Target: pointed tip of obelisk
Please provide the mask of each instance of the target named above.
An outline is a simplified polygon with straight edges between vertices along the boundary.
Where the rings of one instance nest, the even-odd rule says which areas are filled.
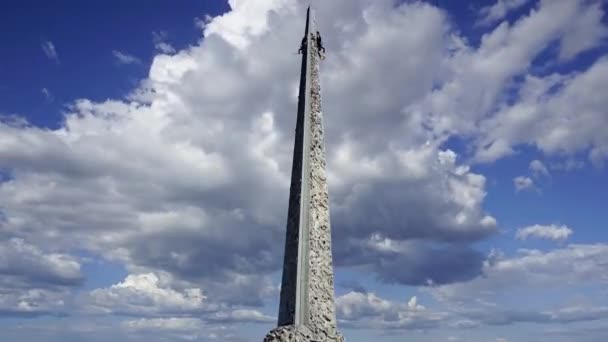
[[[306,19],[307,23],[312,22],[314,22],[314,8],[312,4],[313,3],[309,3],[308,8],[307,6]]]

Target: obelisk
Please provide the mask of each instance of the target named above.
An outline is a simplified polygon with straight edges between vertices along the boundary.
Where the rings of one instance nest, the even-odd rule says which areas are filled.
[[[317,43],[313,10],[309,7],[307,11],[305,33],[302,43],[302,61],[290,192],[278,322],[278,326],[265,337],[264,342],[310,342],[336,342],[344,340],[337,330],[334,300],[334,290],[328,191],[325,168],[325,158],[319,75],[319,65],[320,55]]]

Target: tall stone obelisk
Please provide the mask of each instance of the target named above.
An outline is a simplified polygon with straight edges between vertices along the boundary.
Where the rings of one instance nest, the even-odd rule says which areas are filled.
[[[334,300],[334,293],[328,189],[326,180],[322,114],[319,75],[319,48],[315,39],[316,33],[313,11],[308,7],[305,32],[302,47],[302,60],[298,106],[286,235],[284,261],[278,322],[278,326],[265,337],[264,342],[307,342],[311,341],[324,342],[338,342],[344,340],[337,330]]]

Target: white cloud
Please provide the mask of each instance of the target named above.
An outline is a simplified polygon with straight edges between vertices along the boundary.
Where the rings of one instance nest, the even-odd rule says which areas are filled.
[[[550,164],[550,168],[553,170],[562,170],[569,171],[582,169],[585,165],[585,162],[580,160],[572,159],[568,159],[562,162],[555,162]]]
[[[534,187],[534,183],[532,179],[528,177],[524,176],[518,176],[513,179],[513,181],[516,191],[519,192],[524,190],[531,189]]]
[[[249,309],[238,309],[230,311],[218,312],[209,317],[209,320],[215,322],[229,322],[227,323],[246,322],[265,323],[276,322],[276,317],[267,315],[257,310]]]
[[[98,311],[145,317],[125,323],[125,328],[139,331],[180,330],[187,336],[201,337],[196,330],[210,322],[267,322],[271,318],[260,308],[278,293],[270,275],[280,269],[286,202],[291,165],[299,60],[295,53],[301,37],[304,5],[295,1],[230,1],[233,12],[205,20],[203,40],[175,53],[167,46],[155,46],[164,53],[153,58],[148,77],[124,99],[95,102],[84,99],[73,102],[59,129],[43,129],[24,124],[0,123],[0,167],[12,176],[0,183],[1,232],[37,246],[53,246],[54,252],[39,252],[67,256],[76,249],[123,265],[131,275],[112,286],[91,291],[85,303]],[[483,35],[479,47],[469,43],[450,23],[446,13],[424,2],[362,1],[318,2],[317,19],[329,53],[321,68],[336,265],[372,272],[382,282],[415,285],[428,284],[445,298],[491,298],[519,278],[526,287],[559,283],[558,274],[577,284],[588,277],[599,283],[605,263],[601,246],[574,246],[549,252],[527,251],[511,259],[486,258],[470,245],[496,232],[497,220],[483,209],[487,189],[485,176],[471,170],[467,154],[442,147],[449,137],[470,139],[475,161],[491,161],[517,151],[518,144],[533,144],[546,154],[569,156],[589,148],[591,160],[602,161],[607,144],[604,115],[605,60],[598,60],[591,68],[567,75],[531,75],[532,62],[555,42],[559,42],[558,63],[596,45],[603,34],[595,12],[602,9],[585,1],[542,1],[538,8],[511,24],[505,22]],[[350,293],[336,298],[342,321],[351,326],[363,325],[383,329],[429,329],[444,324],[465,329],[482,324],[480,319],[446,310],[434,311],[422,296],[394,303],[375,294]],[[534,312],[532,316],[501,312],[484,323],[521,321],[526,317],[550,323],[550,314]],[[30,285],[13,297],[27,296],[31,307],[44,296],[25,292],[36,288],[30,275],[22,277]],[[62,291],[48,293],[46,303],[63,301]],[[593,32],[578,44],[573,36]],[[60,305],[38,305],[52,312]],[[518,97],[513,102],[503,99],[515,92]]]
[[[372,292],[368,293],[350,292],[336,298],[337,315],[341,326],[360,329],[378,329],[385,332],[393,329],[423,331],[442,328],[457,329],[465,329],[478,328],[482,326],[509,325],[520,323],[559,324],[596,321],[608,318],[608,306],[597,305],[588,303],[571,303],[564,305],[561,301],[548,308],[537,307],[531,308],[513,299],[521,294],[521,285],[529,286],[529,278],[511,278],[515,276],[525,276],[522,266],[530,269],[525,272],[539,272],[546,278],[534,285],[540,293],[546,293],[553,287],[563,286],[561,280],[560,266],[546,263],[555,257],[551,256],[546,260],[525,260],[514,261],[519,258],[499,260],[505,264],[498,266],[495,261],[487,266],[499,268],[485,274],[474,281],[428,288],[424,291],[431,292],[439,301],[432,310],[415,303],[414,296],[407,304],[382,298]],[[600,267],[603,260],[594,260],[599,256],[593,252],[580,255],[582,250],[595,248],[591,245],[574,246],[575,251],[555,251],[563,257],[573,257],[580,261],[584,260],[583,267],[589,267],[591,262]],[[501,303],[487,302],[486,297],[492,297],[493,291],[498,291],[502,294],[508,294],[506,301]],[[583,287],[591,285],[585,279],[584,273],[596,271],[588,269],[576,275],[576,285]],[[596,274],[591,280],[593,284],[604,284],[607,278]],[[569,276],[564,281],[572,282],[575,277]],[[599,253],[606,254],[605,250]],[[512,280],[519,279],[518,283]]]
[[[566,75],[551,75],[544,77],[527,76],[520,91],[521,100],[512,106],[505,107],[494,117],[481,124],[488,139],[503,139],[510,146],[525,143],[532,144],[547,154],[572,156],[579,151],[588,152],[589,159],[597,165],[601,165],[608,156],[608,135],[604,129],[608,124],[608,118],[604,113],[608,103],[605,98],[593,96],[594,92],[608,87],[608,79],[602,76],[608,72],[608,59],[603,58],[595,62],[587,71]],[[501,153],[495,157],[505,155]]]
[[[163,31],[153,31],[152,34],[153,38],[153,42],[156,50],[162,53],[167,54],[171,54],[176,52],[175,48],[169,43],[167,42],[168,38],[168,36],[167,32]]]
[[[516,233],[516,238],[521,240],[525,240],[529,238],[535,238],[552,240],[559,241],[563,241],[569,238],[573,231],[568,227],[564,225],[558,226],[553,224],[551,225],[539,225],[534,225],[518,229]]]
[[[202,311],[211,308],[207,306],[207,301],[200,288],[189,288],[178,291],[167,286],[169,284],[163,284],[157,275],[152,273],[144,274],[128,275],[123,281],[105,289],[96,289],[90,292],[89,303],[94,309],[99,309],[103,312],[114,312],[126,314],[135,314],[146,315],[163,313],[168,312],[178,313]]]
[[[517,255],[509,258],[500,253],[494,252],[490,255],[484,265],[482,274],[471,281],[437,286],[428,290],[440,301],[455,303],[476,303],[481,299],[495,301],[503,297],[505,303],[516,303],[513,296],[517,294],[519,290],[525,289],[533,295],[539,291],[545,295],[552,289],[569,289],[573,291],[579,287],[604,286],[608,280],[608,245],[599,243],[597,244],[572,244],[565,247],[544,252],[539,250],[520,250]]]
[[[397,283],[407,285],[425,285],[429,283],[442,284],[466,280],[476,277],[481,272],[484,256],[470,247],[457,244],[453,245],[449,243],[438,243],[422,240],[408,239],[404,241],[391,239],[379,234],[374,234],[369,239],[362,241],[349,237],[333,251],[339,266],[352,266],[359,265],[369,272],[373,272],[383,281],[389,283]],[[405,264],[410,266],[406,268],[400,267]]]
[[[8,288],[4,287],[0,293],[0,316],[31,317],[42,315],[58,315],[63,314],[68,311],[65,299],[69,297],[68,291],[62,290],[53,290],[37,288],[23,289]]]
[[[506,257],[501,253],[493,252],[485,263],[482,275],[470,281],[430,287],[425,290],[434,296],[449,314],[447,321],[448,326],[466,328],[488,325],[509,325],[521,323],[554,324],[597,321],[608,318],[608,308],[600,298],[580,296],[590,289],[603,289],[608,281],[607,276],[608,244],[593,244],[591,245],[573,245],[544,252],[537,250],[521,250],[516,256]],[[531,302],[521,302],[522,294],[543,300]],[[573,301],[578,296],[579,300]]]
[[[530,162],[529,167],[530,171],[532,171],[533,175],[537,177],[540,176],[548,176],[550,175],[548,170],[546,166],[539,160],[534,160]]]
[[[388,310],[395,309],[394,304],[388,301],[378,297],[372,293],[350,292],[337,298],[336,299],[336,303],[337,311],[341,318],[348,319],[363,317],[373,314],[380,314]]]
[[[52,102],[54,101],[54,97],[52,93],[45,87],[41,89],[41,93],[43,94],[45,98],[48,102]]]
[[[117,63],[125,65],[130,64],[141,64],[141,60],[138,58],[132,55],[122,52],[113,49],[112,53]]]
[[[211,299],[259,305],[275,291],[267,275],[279,269],[282,246],[273,242],[282,239],[286,201],[276,201],[288,194],[296,101],[292,91],[298,80],[298,59],[284,47],[300,42],[303,5],[264,2],[256,7],[261,16],[245,15],[249,2],[236,12],[212,20],[206,28],[206,38],[196,45],[171,55],[155,56],[147,79],[127,99],[94,103],[85,99],[73,102],[61,128],[54,130],[0,125],[0,160],[13,171],[13,178],[0,185],[0,198],[7,221],[2,224],[6,230],[37,242],[68,250],[77,247],[126,265],[133,274],[167,272],[177,279],[200,286]],[[457,160],[456,152],[439,149],[440,142],[419,131],[420,118],[399,115],[401,109],[432,88],[437,63],[441,61],[447,23],[444,14],[436,8],[422,3],[404,4],[395,9],[391,1],[319,4],[318,23],[336,22],[323,31],[327,46],[335,50],[324,62],[323,82],[327,119],[328,173],[336,231],[344,235],[337,240],[346,251],[351,243],[361,245],[378,230],[397,243],[413,238],[443,241],[475,241],[496,231],[496,221],[482,209],[486,179]],[[425,259],[411,254],[422,266],[404,281],[421,282],[440,273],[422,265]],[[236,32],[256,44],[234,46],[230,40]],[[476,252],[463,252],[472,268],[479,264]],[[230,16],[255,22],[242,24]],[[394,65],[390,73],[382,65]],[[430,253],[432,249],[424,247],[420,253]],[[417,26],[415,34],[407,28]]]
[[[411,310],[423,310],[425,309],[424,306],[420,305],[417,304],[417,298],[416,296],[412,296],[408,302],[408,308]]]
[[[407,108],[408,114],[424,117],[425,126],[437,136],[447,139],[455,134],[471,138],[476,150],[474,160],[478,162],[490,162],[516,152],[516,146],[523,144],[532,144],[547,153],[557,154],[563,152],[570,154],[591,148],[590,158],[597,162],[604,159],[606,142],[603,136],[604,116],[600,109],[606,106],[586,95],[581,89],[593,85],[595,90],[602,89],[605,79],[598,75],[604,74],[601,60],[583,74],[575,73],[568,75],[550,74],[543,78],[535,77],[530,74],[532,67],[550,68],[564,60],[573,58],[582,52],[601,45],[605,36],[606,26],[600,19],[604,11],[597,2],[561,0],[539,2],[538,6],[512,24],[503,22],[491,31],[483,35],[479,48],[472,47],[461,37],[453,35],[447,45],[446,58],[441,62],[442,72],[436,81],[436,86],[421,102]],[[550,58],[536,59],[541,53],[548,52],[556,42],[559,48],[557,61]],[[571,35],[578,31],[593,32],[578,45],[571,43]],[[507,94],[515,84],[519,97],[509,102]],[[591,134],[584,134],[572,120],[581,122],[583,126],[592,125],[586,131]],[[515,79],[524,75],[525,84],[520,87]],[[579,95],[570,97],[568,93],[575,90]],[[560,85],[564,85],[564,90],[553,91]],[[570,82],[570,78],[576,78],[577,82]]]
[[[142,316],[146,318],[124,322],[127,328],[138,330],[200,330],[207,324],[264,323],[275,322],[276,318],[267,315],[255,309],[233,306],[221,298],[209,298],[205,296],[200,288],[188,288],[183,286],[191,284],[167,276],[159,277],[154,273],[128,275],[123,281],[108,288],[95,289],[82,299],[81,303],[87,312],[98,313],[110,313],[133,316]],[[165,318],[172,315],[179,316],[176,318]]]
[[[485,25],[489,25],[493,23],[503,19],[509,12],[518,8],[524,5],[531,0],[497,0],[497,2],[490,6],[483,7],[480,11],[480,16],[478,24]]]
[[[171,317],[169,318],[145,318],[125,321],[123,324],[126,328],[133,330],[182,330],[189,331],[202,329],[203,325],[201,320],[196,318],[183,318]]]
[[[397,303],[379,297],[373,293],[368,293],[350,292],[336,298],[336,305],[337,315],[340,323],[352,328],[363,328],[390,329],[409,330],[426,329],[439,326],[447,317],[446,313],[427,310],[421,305],[416,304],[416,296],[412,297],[408,303]]]
[[[79,261],[74,257],[66,254],[44,251],[37,247],[28,243],[21,239],[14,238],[8,240],[0,241],[0,316],[8,315],[21,316],[33,316],[47,314],[60,314],[66,311],[68,307],[66,303],[69,297],[69,288],[81,285],[84,279]]]
[[[7,241],[0,241],[0,274],[3,274],[3,279],[0,284],[7,282],[15,282],[18,284],[33,285],[75,285],[80,284],[83,279],[81,271],[81,266],[77,259],[70,255],[59,253],[51,253],[43,251],[39,248],[26,242],[23,239],[13,238]]]
[[[229,0],[228,2],[231,8],[231,11],[215,18],[204,26],[204,32],[205,38],[215,33],[231,44],[241,49],[246,48],[252,37],[260,35],[266,31],[267,27],[268,13],[289,6],[292,11],[295,9],[295,1],[279,0],[249,1],[242,0]]]
[[[605,41],[608,36],[608,28],[601,24],[604,14],[601,1],[594,1],[589,3],[589,6],[582,6],[578,19],[571,29],[567,31],[561,41],[559,55],[559,60],[567,60],[571,59],[581,52],[594,47],[600,42]]]
[[[561,39],[569,27],[580,21],[579,15],[583,8],[579,1],[542,1],[538,9],[519,19],[511,25],[504,21],[492,31],[483,35],[480,47],[475,49],[465,44],[457,37],[452,39],[453,48],[444,64],[447,69],[441,79],[441,86],[430,94],[423,108],[412,108],[429,112],[428,122],[433,125],[435,132],[454,131],[465,133],[476,130],[475,123],[494,111],[500,96],[512,77],[519,75],[527,71],[535,57],[547,48],[551,42]],[[493,160],[495,154],[503,155],[511,151],[509,144],[492,135],[493,140],[482,142],[477,158],[481,160]],[[598,26],[602,23],[592,23]]]
[[[236,332],[235,326],[211,325],[198,318],[186,317],[164,317],[162,318],[144,318],[127,320],[122,322],[121,327],[128,335],[130,339],[135,339],[139,341],[162,340],[177,341],[175,340],[194,341],[242,341]]]
[[[465,309],[460,312],[463,316],[468,317],[479,324],[499,326],[521,323],[556,324],[561,324],[579,322],[586,322],[600,320],[608,318],[608,307],[600,306],[587,305],[583,307],[577,306],[565,306],[557,309],[540,311],[534,310],[524,310],[515,308],[511,309],[487,307],[483,308]]]
[[[52,41],[46,41],[41,44],[41,47],[44,53],[47,57],[49,59],[53,61],[59,65],[59,61],[58,54],[54,45]]]

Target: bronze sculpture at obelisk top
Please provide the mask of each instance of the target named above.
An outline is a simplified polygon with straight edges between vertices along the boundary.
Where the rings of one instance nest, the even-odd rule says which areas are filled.
[[[334,292],[328,190],[326,179],[319,73],[320,47],[320,38],[314,27],[313,11],[308,7],[306,22],[305,35],[301,45],[302,61],[290,193],[278,322],[278,327],[269,332],[264,341],[269,342],[340,342],[344,340],[337,330],[334,300]]]

